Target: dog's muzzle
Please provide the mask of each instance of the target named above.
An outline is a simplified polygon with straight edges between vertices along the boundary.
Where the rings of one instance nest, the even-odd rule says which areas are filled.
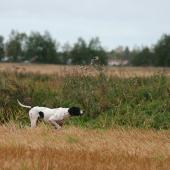
[[[81,110],[80,113],[81,116],[85,114],[85,111]]]

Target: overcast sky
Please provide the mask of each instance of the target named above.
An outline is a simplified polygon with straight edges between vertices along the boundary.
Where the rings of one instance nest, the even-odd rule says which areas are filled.
[[[0,35],[8,37],[12,29],[18,30],[20,32],[30,33],[30,31],[38,31],[42,33],[47,30],[51,33],[52,37],[63,44],[65,42],[74,43],[80,36],[87,40],[98,35],[102,43],[102,45],[108,49],[112,49],[120,45],[132,47],[136,46],[142,46],[146,45],[150,46],[155,43],[163,33],[170,33],[170,0],[0,0]]]

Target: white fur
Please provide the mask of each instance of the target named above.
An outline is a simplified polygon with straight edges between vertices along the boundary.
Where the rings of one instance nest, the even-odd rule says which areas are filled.
[[[22,104],[22,103],[17,100],[20,106],[31,109],[29,111],[29,115],[31,123],[31,127],[36,127],[38,118],[40,117],[39,112],[43,112],[44,116],[43,120],[44,119],[47,123],[48,122],[52,124],[58,129],[62,128],[61,127],[57,122],[58,121],[62,121],[66,118],[70,117],[69,111],[68,113],[69,108],[63,108],[61,107],[52,109],[45,107],[40,107],[38,106],[31,108],[31,106],[27,106]],[[83,114],[82,110],[81,113],[82,114]]]

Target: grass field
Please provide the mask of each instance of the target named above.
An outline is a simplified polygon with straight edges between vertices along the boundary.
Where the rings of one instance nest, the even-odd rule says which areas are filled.
[[[58,65],[38,64],[27,64],[7,63],[0,63],[0,71],[5,71],[7,70],[11,72],[29,73],[48,74],[46,75],[52,74],[56,74],[59,76],[66,76],[76,74],[91,75],[95,75],[99,72],[97,70],[90,66],[83,66],[85,67],[79,66],[64,66]],[[104,69],[105,73],[109,76],[129,77],[136,76],[141,77],[146,76],[150,76],[158,73],[162,73],[165,75],[169,75],[170,77],[170,68],[166,68],[142,67],[104,67]]]
[[[12,124],[0,127],[0,164],[2,169],[9,169],[13,170],[24,169],[82,169],[86,170],[89,169],[101,169],[105,170],[109,169],[112,170],[116,169],[125,170],[129,169],[132,170],[142,170],[169,169],[170,163],[170,131],[158,131],[133,129],[129,130],[122,129],[96,130],[83,129],[72,127],[66,127],[58,131],[54,130],[49,127],[42,125],[35,129],[31,129],[27,128],[21,129]]]
[[[121,68],[100,68],[73,66],[37,65],[9,64],[0,64],[0,144],[0,169],[75,169],[120,169],[124,170],[128,169],[141,170],[169,169],[170,165],[170,78],[170,69],[154,68],[133,68],[129,67]],[[66,121],[64,127],[58,131],[52,127],[41,122],[36,129],[29,129],[30,123],[28,117],[27,110],[18,106],[16,99],[19,99],[26,104],[53,107],[67,107],[75,105],[79,106],[86,111],[86,115],[81,118],[74,118]]]

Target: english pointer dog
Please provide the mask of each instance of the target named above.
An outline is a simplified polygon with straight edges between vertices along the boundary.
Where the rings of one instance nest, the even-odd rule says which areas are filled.
[[[17,100],[19,105],[22,107],[30,109],[29,112],[29,116],[32,128],[36,127],[37,123],[37,120],[40,118],[44,119],[45,121],[50,123],[56,127],[58,129],[60,129],[63,124],[64,120],[65,119],[69,117],[76,116],[80,116],[84,114],[84,111],[80,110],[80,108],[78,107],[62,108],[63,107],[55,108],[51,109],[51,108],[35,106],[36,107],[27,106],[23,104],[18,100]]]

